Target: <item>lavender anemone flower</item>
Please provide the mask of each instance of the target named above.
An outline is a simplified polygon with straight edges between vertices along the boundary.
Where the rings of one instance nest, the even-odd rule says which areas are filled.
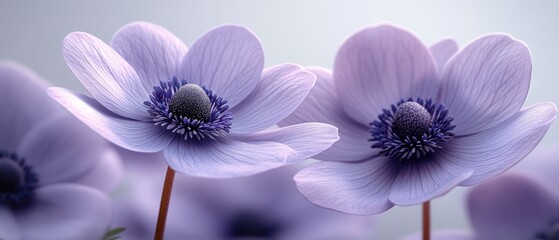
[[[46,93],[47,85],[45,81],[27,69],[15,63],[1,62],[0,67],[0,128],[0,202],[0,239],[12,240],[41,239],[100,239],[109,226],[111,217],[111,207],[109,199],[100,191],[112,188],[119,175],[118,156],[108,143],[58,106]]]
[[[148,23],[138,22],[124,26],[114,35],[110,46],[90,34],[79,32],[70,33],[63,42],[64,57],[69,67],[93,98],[58,88],[49,89],[50,95],[78,118],[105,138],[126,149],[141,152],[157,152],[162,150],[169,166],[175,170],[186,174],[209,177],[232,177],[252,174],[305,159],[322,151],[338,139],[337,128],[321,123],[307,123],[281,128],[269,129],[287,116],[302,102],[314,85],[315,76],[296,65],[290,64],[277,65],[263,70],[264,59],[262,46],[257,38],[246,28],[232,25],[219,27],[210,31],[197,40],[188,51],[185,45],[171,33],[161,27]]]
[[[556,116],[556,106],[551,103],[541,103],[520,110],[529,88],[531,69],[531,56],[525,44],[505,34],[491,34],[478,38],[459,51],[456,43],[451,40],[441,41],[429,49],[416,36],[405,30],[389,25],[380,25],[363,29],[346,40],[337,53],[333,73],[323,68],[306,68],[317,75],[316,86],[296,112],[281,123],[287,125],[310,121],[329,123],[339,128],[340,140],[315,158],[325,161],[313,165],[299,172],[295,177],[299,191],[314,203],[324,207],[355,214],[376,214],[387,210],[396,205],[414,205],[439,197],[458,185],[465,186],[476,184],[501,173],[518,162],[536,146]]]
[[[493,240],[497,239],[518,240],[552,240],[559,239],[559,191],[556,186],[532,174],[516,172],[505,174],[475,187],[470,193],[468,199],[468,210],[473,232],[462,230],[440,230],[433,232],[432,240]],[[422,239],[418,234],[404,238],[407,240]]]
[[[300,166],[289,166],[248,177],[223,180],[191,177],[183,175],[176,176],[175,187],[172,198],[173,210],[169,214],[166,235],[169,239],[205,240],[210,239],[269,239],[284,240],[300,239],[311,240],[346,239],[350,240],[363,239],[371,239],[374,234],[375,216],[354,216],[320,208],[310,203],[298,193],[291,178]],[[145,239],[153,235],[157,206],[159,199],[158,192],[162,183],[165,166],[162,161],[153,161],[157,154],[144,155],[130,152],[123,155],[126,171],[123,184],[115,194],[115,211],[113,225],[127,227],[121,239]]]

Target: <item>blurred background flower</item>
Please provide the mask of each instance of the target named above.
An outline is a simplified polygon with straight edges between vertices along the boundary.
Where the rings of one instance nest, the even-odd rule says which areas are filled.
[[[48,83],[25,67],[12,62],[0,62],[0,128],[0,239],[12,240],[45,239],[100,239],[109,227],[112,211],[109,199],[103,191],[112,189],[120,176],[120,160],[115,150],[104,140],[61,108],[45,93]]]
[[[310,203],[297,192],[292,177],[301,166],[296,165],[273,170],[253,176],[224,180],[190,177],[182,175],[176,176],[167,225],[166,239],[188,239],[199,240],[216,239],[303,239],[307,240],[348,239],[372,239],[376,230],[376,219],[372,217],[348,215],[321,208]],[[153,236],[164,173],[165,164],[157,159],[163,158],[162,154],[141,154],[122,150],[122,155],[125,160],[126,173],[122,183],[113,194],[114,198],[115,214],[113,226],[121,226],[127,229],[122,235],[124,239],[149,239]]]

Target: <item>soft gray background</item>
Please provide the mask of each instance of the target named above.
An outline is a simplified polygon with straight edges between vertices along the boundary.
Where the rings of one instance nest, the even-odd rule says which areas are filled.
[[[330,68],[339,45],[351,34],[362,27],[379,22],[389,22],[397,24],[413,31],[425,42],[430,44],[444,37],[454,37],[462,47],[477,36],[493,32],[506,32],[527,43],[533,53],[533,71],[531,87],[526,106],[541,101],[558,102],[559,50],[559,2],[549,1],[512,1],[508,0],[492,1],[326,1],[300,1],[292,0],[270,1],[245,0],[241,1],[160,1],[142,2],[134,0],[92,1],[14,1],[0,0],[0,59],[11,59],[25,64],[56,85],[84,91],[66,66],[61,55],[61,42],[65,35],[73,31],[88,32],[108,42],[113,33],[123,25],[136,20],[149,21],[166,27],[189,45],[207,30],[221,24],[232,23],[246,25],[260,37],[266,50],[266,66],[287,62],[294,62],[303,65],[318,65]],[[420,229],[420,206],[408,207],[396,207],[381,215],[380,226],[374,227],[378,239],[395,239]],[[438,228],[467,228],[468,224],[463,207],[463,197],[468,189],[458,188],[447,195],[433,202],[433,227]],[[542,142],[548,145],[559,135],[559,125],[555,124]]]

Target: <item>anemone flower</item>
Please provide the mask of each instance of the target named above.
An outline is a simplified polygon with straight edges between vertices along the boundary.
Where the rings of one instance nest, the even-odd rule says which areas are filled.
[[[169,214],[166,236],[170,239],[190,239],[195,240],[220,239],[302,239],[309,240],[346,239],[350,240],[363,239],[371,239],[374,233],[375,218],[371,216],[354,216],[320,208],[310,203],[298,193],[291,178],[300,166],[289,166],[248,177],[228,180],[189,177],[182,175],[177,176],[172,203],[177,203]],[[153,161],[159,154],[145,155],[129,152],[123,155],[126,171],[123,183],[115,193],[115,211],[113,225],[127,227],[121,239],[143,239],[153,235],[153,228],[156,218],[155,210],[159,199],[156,193],[160,188],[165,164],[161,161]],[[185,221],[185,217],[193,220]]]
[[[528,91],[531,74],[531,58],[527,45],[505,34],[491,34],[478,38],[459,51],[455,41],[445,40],[428,49],[416,36],[405,30],[391,25],[378,25],[361,30],[346,40],[338,51],[332,72],[322,68],[306,68],[317,75],[316,86],[296,112],[281,123],[287,125],[308,121],[318,121],[332,124],[339,128],[340,140],[316,158],[324,161],[313,165],[299,172],[295,177],[299,191],[314,203],[324,207],[355,214],[376,214],[387,210],[396,205],[413,205],[422,203],[443,195],[457,185],[466,186],[476,184],[501,173],[518,162],[537,145],[555,118],[557,108],[551,103],[540,103],[520,110]]]
[[[70,33],[64,40],[63,52],[67,65],[93,98],[59,88],[49,88],[50,95],[83,122],[108,140],[126,149],[141,152],[163,152],[168,165],[174,170],[191,175],[219,178],[248,175],[305,159],[322,151],[338,139],[336,128],[322,123],[307,123],[281,128],[270,128],[287,116],[303,101],[315,83],[315,76],[296,65],[290,64],[277,65],[263,70],[264,59],[262,46],[256,36],[244,27],[229,25],[216,28],[206,33],[188,49],[179,39],[162,27],[148,23],[136,22],[123,27],[114,36],[109,46],[94,36],[81,32]]]
[[[100,239],[109,226],[111,214],[110,201],[101,190],[110,189],[117,180],[119,167],[118,156],[108,143],[73,117],[63,111],[46,93],[47,83],[29,70],[15,63],[1,62],[0,67],[0,111],[0,172],[0,239],[12,240],[41,239]]]
[[[525,173],[508,173],[474,187],[468,197],[468,213],[473,232],[462,230],[442,230],[433,232],[433,240],[492,240],[496,239],[519,240],[531,239],[536,240],[553,240],[559,238],[559,190],[553,185],[536,175]],[[409,240],[421,239],[416,235],[405,238]]]

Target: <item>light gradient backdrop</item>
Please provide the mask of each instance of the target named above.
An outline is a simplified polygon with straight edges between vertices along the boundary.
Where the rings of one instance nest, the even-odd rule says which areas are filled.
[[[483,34],[494,32],[506,32],[523,41],[530,47],[533,59],[533,70],[531,86],[525,106],[541,101],[559,102],[559,13],[559,1],[482,1],[340,1],[303,0],[259,1],[255,0],[201,1],[158,1],[142,2],[135,0],[73,1],[16,1],[0,0],[0,59],[10,59],[23,63],[54,84],[80,91],[84,91],[67,67],[62,58],[61,49],[62,40],[69,32],[76,31],[88,32],[108,42],[114,32],[127,23],[139,20],[152,22],[164,26],[179,37],[189,46],[206,31],[221,24],[234,23],[247,26],[260,37],[265,49],[266,66],[287,62],[294,62],[305,66],[316,65],[331,68],[336,51],[342,42],[355,31],[371,24],[386,22],[397,24],[414,32],[428,45],[444,37],[454,37],[462,47],[471,40]],[[379,216],[381,225],[375,227],[377,239],[395,239],[420,229],[420,206],[407,207],[396,207]],[[432,203],[433,228],[469,228],[463,206],[463,198],[468,188],[458,188]],[[559,124],[554,124],[541,144],[546,145],[552,144],[559,134]]]

